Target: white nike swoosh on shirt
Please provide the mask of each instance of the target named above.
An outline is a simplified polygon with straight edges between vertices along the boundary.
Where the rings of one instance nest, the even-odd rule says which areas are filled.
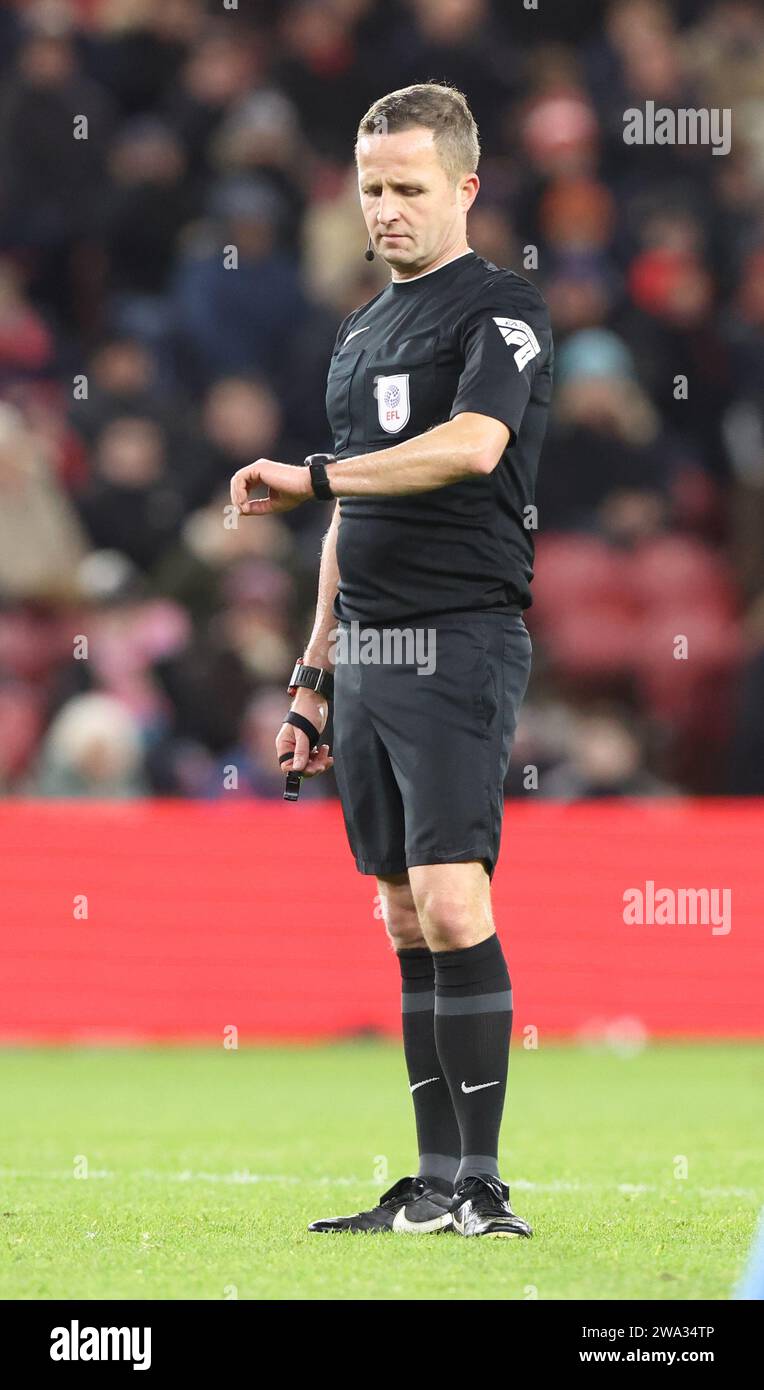
[[[500,1084],[499,1080],[468,1087],[464,1081],[461,1084],[461,1088],[463,1093],[467,1094]]]
[[[413,1093],[417,1089],[422,1086],[429,1084],[432,1082],[436,1081],[441,1078],[435,1077],[429,1078],[421,1081],[410,1086],[410,1091]]]
[[[342,346],[345,346],[350,340],[354,336],[364,331],[367,331],[370,325],[351,331],[343,342]]]

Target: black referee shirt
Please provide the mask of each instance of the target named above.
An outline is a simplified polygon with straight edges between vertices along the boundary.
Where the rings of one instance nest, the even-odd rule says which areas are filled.
[[[393,623],[458,610],[502,611],[514,604],[529,607],[534,541],[525,510],[533,503],[537,467],[551,398],[553,349],[547,304],[528,280],[469,251],[440,267],[408,281],[393,282],[340,324],[328,374],[326,404],[337,458],[381,450],[421,434],[463,412],[481,413],[504,422],[512,435],[495,471],[416,495],[341,499],[337,554],[340,579],[333,615],[348,621]]]

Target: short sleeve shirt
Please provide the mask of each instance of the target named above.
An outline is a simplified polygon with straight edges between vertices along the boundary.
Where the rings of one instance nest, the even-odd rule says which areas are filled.
[[[337,552],[340,581],[334,608],[335,617],[362,622],[396,622],[459,610],[503,611],[514,605],[529,607],[533,560],[533,506],[536,476],[551,396],[554,352],[547,305],[534,285],[512,271],[498,267],[470,250],[434,270],[407,281],[395,281],[341,323],[328,372],[326,406],[338,459],[390,448],[468,411],[504,422],[511,436],[494,471],[416,495],[341,499]]]

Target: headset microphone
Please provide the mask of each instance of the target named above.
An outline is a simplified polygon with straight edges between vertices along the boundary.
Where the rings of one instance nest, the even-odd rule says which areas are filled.
[[[374,258],[375,254],[372,248],[372,239],[370,235],[369,237],[368,246],[364,254],[366,259],[371,262]]]

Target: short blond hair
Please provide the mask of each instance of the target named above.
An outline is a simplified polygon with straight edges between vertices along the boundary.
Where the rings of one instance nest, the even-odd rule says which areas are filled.
[[[447,84],[427,81],[393,91],[374,102],[359,123],[354,155],[358,161],[358,142],[363,135],[389,134],[421,126],[433,131],[435,144],[442,167],[454,185],[464,176],[476,172],[481,155],[477,126],[464,94],[456,88]]]

